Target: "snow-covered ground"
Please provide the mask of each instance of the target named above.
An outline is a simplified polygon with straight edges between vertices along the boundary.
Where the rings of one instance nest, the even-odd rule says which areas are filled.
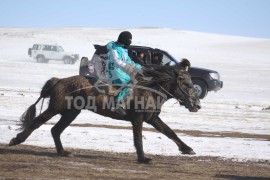
[[[172,129],[194,131],[207,134],[212,133],[212,137],[207,135],[198,137],[183,133],[178,134],[181,139],[194,149],[198,156],[206,155],[217,156],[239,160],[270,160],[270,110],[262,110],[270,107],[270,40],[212,34],[168,29],[149,28],[129,29],[133,35],[133,44],[149,46],[166,50],[179,59],[183,57],[188,58],[193,66],[213,69],[219,72],[225,87],[217,93],[211,92],[202,102],[203,107],[198,113],[192,113],[177,104],[172,100],[166,103],[162,110],[161,117]],[[0,132],[0,143],[6,143],[19,132],[16,131],[19,117],[38,97],[40,89],[47,80],[52,77],[66,77],[79,74],[79,61],[74,65],[66,65],[61,62],[51,61],[47,64],[40,64],[28,57],[27,50],[35,43],[62,44],[65,50],[78,53],[82,56],[91,57],[94,51],[93,44],[103,44],[116,39],[118,35],[123,29],[93,29],[89,28],[41,29],[17,29],[0,28]],[[120,152],[134,152],[132,132],[126,128],[115,129],[95,127],[77,127],[71,126],[61,135],[64,147],[84,148]],[[173,142],[160,133],[144,131],[144,148],[146,153],[165,155],[176,155],[180,154]],[[61,117],[57,116],[37,130],[26,140],[25,144],[44,146],[54,146],[50,132],[51,124],[57,121]],[[127,122],[114,120],[100,116],[88,111],[83,111],[73,123],[80,124],[109,125],[127,127],[131,125]],[[255,138],[245,138],[229,136],[222,137],[218,133],[241,133]],[[146,123],[144,127],[150,127]],[[257,137],[267,137],[266,139]]]

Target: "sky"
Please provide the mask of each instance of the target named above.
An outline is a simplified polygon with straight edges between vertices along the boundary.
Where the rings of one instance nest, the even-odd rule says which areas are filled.
[[[0,0],[0,27],[44,28],[80,27],[103,28],[127,28],[150,27],[157,27],[213,33],[264,38],[270,39],[270,0],[177,0],[135,0],[133,1],[123,0],[34,0]]]

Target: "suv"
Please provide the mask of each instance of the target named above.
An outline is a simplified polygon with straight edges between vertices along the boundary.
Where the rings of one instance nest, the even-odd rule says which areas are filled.
[[[129,56],[137,63],[144,65],[148,65],[155,64],[168,66],[173,65],[179,62],[172,56],[167,52],[163,50],[159,49],[154,49],[149,47],[139,46],[130,46],[128,49]],[[209,91],[216,91],[220,90],[223,86],[223,82],[220,81],[220,77],[219,73],[213,70],[206,69],[194,67],[190,67],[189,72],[198,96],[201,99],[205,98]],[[88,77],[106,78],[106,62],[108,58],[106,46],[94,45],[96,50],[91,60],[85,57],[81,58],[79,74],[83,76]],[[142,54],[144,54],[144,57],[138,57]]]
[[[49,60],[60,60],[64,62],[66,64],[73,64],[79,59],[79,55],[77,54],[69,53],[64,51],[64,49],[60,46],[56,45],[38,44],[34,44],[33,47],[28,49],[28,54],[29,56],[34,58],[39,63],[48,63]]]

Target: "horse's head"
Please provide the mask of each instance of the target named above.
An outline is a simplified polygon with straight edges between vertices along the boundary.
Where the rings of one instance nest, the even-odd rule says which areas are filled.
[[[174,95],[179,101],[180,103],[180,105],[184,105],[190,112],[197,112],[201,107],[199,98],[196,94],[196,91],[194,87],[189,73],[188,70],[190,66],[190,62],[186,59],[183,59],[178,65],[177,63],[177,67],[175,71],[176,75],[176,87]]]
[[[144,87],[156,88],[158,84],[160,88],[171,98],[177,98],[181,105],[183,105],[187,108],[192,112],[197,112],[201,108],[200,101],[195,92],[196,92],[189,74],[188,70],[190,66],[190,62],[186,59],[183,59],[181,62],[173,66],[155,65],[151,65],[151,67],[144,67],[143,72],[144,78],[139,79],[139,83],[138,84]]]

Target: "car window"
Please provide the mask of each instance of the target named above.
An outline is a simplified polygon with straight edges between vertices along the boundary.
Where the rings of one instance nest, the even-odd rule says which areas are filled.
[[[164,65],[166,65],[168,62],[171,66],[171,59],[167,56],[163,54],[162,63]]]
[[[35,44],[34,44],[32,49],[35,50],[40,50],[41,49],[41,45]]]
[[[62,51],[63,53],[64,49],[60,46],[57,47],[57,48],[60,53]]]
[[[57,47],[56,46],[52,46],[52,51],[57,51]]]
[[[170,61],[170,63],[168,65],[172,66],[176,64],[174,61]]]
[[[42,50],[46,51],[50,51],[51,50],[51,46],[47,45],[44,45]]]

